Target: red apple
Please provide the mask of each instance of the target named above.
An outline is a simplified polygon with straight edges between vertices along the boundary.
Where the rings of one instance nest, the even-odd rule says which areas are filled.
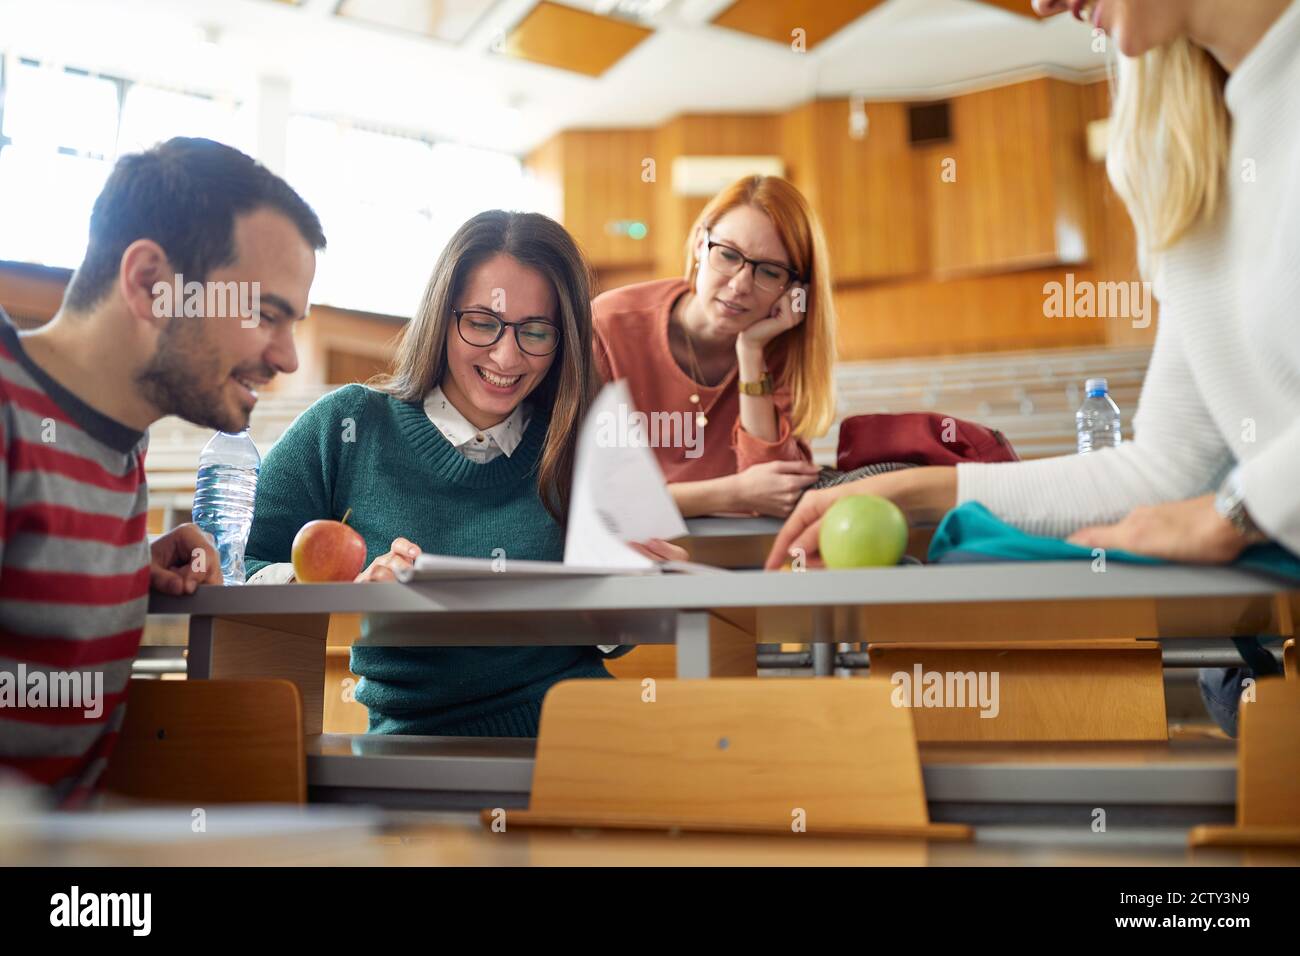
[[[305,583],[334,582],[351,582],[364,569],[367,551],[364,539],[357,531],[345,524],[347,515],[343,521],[325,520],[314,520],[304,525],[295,536],[291,552],[296,579]]]

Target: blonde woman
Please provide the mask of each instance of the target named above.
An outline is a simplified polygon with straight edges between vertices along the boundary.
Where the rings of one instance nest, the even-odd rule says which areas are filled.
[[[824,432],[833,419],[834,314],[825,241],[815,214],[795,187],[779,177],[752,176],[739,180],[710,200],[687,237],[685,277],[641,283],[607,292],[594,301],[597,364],[605,380],[627,379],[637,410],[673,425],[667,442],[650,438],[679,508],[685,516],[725,512],[747,512],[780,517],[788,515],[804,489],[818,479],[807,440]]]
[[[1080,545],[1124,550],[1182,562],[1227,563],[1252,543],[1271,540],[1300,555],[1300,416],[1300,175],[1300,3],[1280,0],[1035,0],[1040,14],[1068,11],[1108,32],[1120,54],[1109,172],[1134,221],[1144,270],[1161,302],[1161,322],[1129,443],[1091,454],[1020,463],[921,468],[878,476],[804,496],[774,545],[767,567],[779,567],[793,547],[816,553],[820,517],[839,495],[878,494],[893,499],[913,521],[934,521],[959,502],[979,501],[1004,520],[1032,533],[1064,537]]]

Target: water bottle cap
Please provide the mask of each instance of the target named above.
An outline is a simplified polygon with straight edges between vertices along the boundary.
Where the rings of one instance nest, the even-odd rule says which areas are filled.
[[[1108,384],[1106,378],[1088,378],[1085,383],[1085,391],[1089,397],[1108,393]]]

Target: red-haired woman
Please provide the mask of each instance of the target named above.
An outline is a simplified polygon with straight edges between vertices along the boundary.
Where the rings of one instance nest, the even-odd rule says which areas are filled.
[[[687,240],[685,277],[639,283],[602,294],[594,302],[597,365],[606,380],[627,379],[635,405],[651,424],[649,439],[683,516],[740,511],[780,517],[788,516],[802,491],[818,478],[807,440],[826,431],[833,417],[834,312],[824,236],[814,213],[796,188],[780,177],[754,176],[741,179],[714,197],[700,214]]]

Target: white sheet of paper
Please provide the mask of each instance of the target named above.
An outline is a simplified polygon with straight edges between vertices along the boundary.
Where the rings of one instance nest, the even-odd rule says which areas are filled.
[[[399,570],[396,577],[403,582],[411,580],[438,580],[477,579],[494,575],[506,577],[569,577],[604,576],[612,573],[608,567],[587,566],[550,561],[471,558],[430,554],[421,554],[415,561],[412,568]],[[619,569],[621,573],[658,573],[661,566],[655,565],[644,569]]]
[[[654,562],[629,547],[628,543],[653,538],[672,539],[688,533],[651,449],[640,443],[609,441],[610,436],[626,436],[629,429],[616,427],[619,420],[635,410],[626,382],[618,380],[603,387],[582,423],[576,456],[564,560],[564,564],[623,569],[653,568]]]
[[[626,544],[651,538],[672,539],[688,533],[651,449],[641,444],[616,445],[604,439],[609,436],[627,436],[628,429],[608,426],[634,410],[625,381],[606,385],[597,397],[581,427],[577,449],[564,559],[562,563],[510,559],[508,552],[500,559],[421,554],[410,569],[402,569],[397,575],[400,581],[477,578],[495,574],[520,577],[543,576],[573,576],[644,573],[672,570],[687,573],[712,573],[719,570],[685,562],[655,563]]]

